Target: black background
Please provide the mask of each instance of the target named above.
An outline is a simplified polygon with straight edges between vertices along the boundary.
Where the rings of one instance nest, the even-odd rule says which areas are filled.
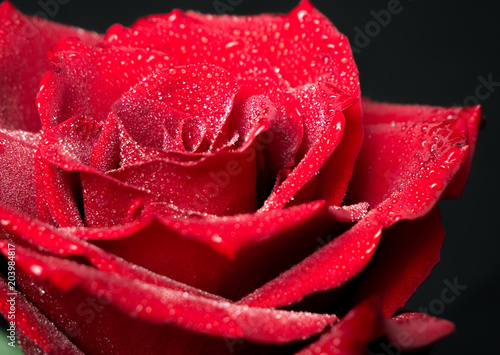
[[[469,182],[461,199],[441,202],[444,224],[447,235],[442,253],[442,261],[410,302],[409,308],[416,309],[435,305],[432,314],[454,321],[458,329],[453,335],[436,345],[431,354],[500,354],[500,235],[493,225],[500,219],[499,197],[500,127],[500,30],[498,25],[500,13],[494,1],[458,1],[400,0],[402,12],[392,15],[386,26],[374,25],[375,13],[388,8],[389,0],[358,2],[343,0],[313,0],[313,2],[360,50],[355,56],[359,71],[363,94],[382,101],[439,105],[462,105],[477,100],[483,107],[483,111],[488,120],[486,126],[480,133],[478,146]],[[44,12],[53,20],[103,32],[114,23],[131,24],[137,17],[152,13],[169,12],[172,8],[193,9],[210,13],[216,13],[213,0],[137,1],[59,0],[63,5],[45,11],[42,5],[56,0],[29,1],[13,0],[13,4],[27,14]],[[264,12],[289,12],[297,1],[220,0],[224,3],[240,3],[228,13],[237,14],[254,14]],[[456,277],[459,284],[467,286],[454,302],[446,303],[443,311],[438,306],[445,280],[452,282]],[[499,83],[488,90],[482,89],[480,99],[476,94],[476,89],[481,83],[480,77]],[[356,36],[356,28],[368,35],[369,42],[365,47]]]

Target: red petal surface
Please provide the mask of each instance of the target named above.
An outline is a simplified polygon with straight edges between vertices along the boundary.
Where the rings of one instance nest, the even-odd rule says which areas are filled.
[[[183,219],[165,218],[161,218],[162,223],[170,228],[179,234],[184,235],[188,238],[192,238],[209,245],[214,249],[222,253],[231,258],[239,251],[249,244],[261,242],[278,234],[290,232],[310,219],[319,213],[324,205],[321,201],[279,210],[272,211],[264,214],[260,213],[221,217],[189,218]]]
[[[375,206],[385,199],[398,188],[406,185],[415,178],[427,180],[429,184],[415,187],[422,192],[430,188],[441,193],[444,187],[449,182],[442,178],[450,175],[447,167],[436,165],[435,162],[445,156],[444,162],[448,166],[453,166],[457,164],[457,154],[464,149],[468,142],[466,118],[455,115],[446,120],[434,122],[433,116],[418,117],[413,121],[387,121],[386,115],[380,123],[369,111],[364,116],[366,120],[365,129],[365,137],[362,150],[356,161],[355,170],[349,186],[347,197],[348,202],[367,201],[371,206]],[[418,209],[422,202],[415,201],[413,208]],[[397,112],[398,106],[393,108]]]
[[[113,49],[104,47],[93,48],[75,38],[70,38],[58,42],[49,53],[49,58],[59,71],[47,73],[40,82],[40,90],[37,96],[37,103],[40,117],[45,127],[52,127],[72,117],[79,116],[90,118],[99,123],[106,119],[112,105],[126,91],[153,72],[172,66],[176,62],[163,53],[153,52],[148,52],[142,49]]]
[[[47,51],[57,40],[71,36],[78,36],[84,41],[92,44],[101,41],[102,37],[96,33],[54,23],[37,17],[25,16],[18,12],[9,2],[5,1],[0,6],[0,99],[2,103],[0,111],[0,127],[10,129],[20,129],[35,132],[42,128],[35,103],[35,99],[38,87],[38,83],[44,73],[52,69],[50,63],[45,59]]]
[[[431,212],[424,217],[413,221],[403,221],[390,228],[384,236],[373,259],[363,274],[359,287],[354,298],[354,303],[375,294],[380,298],[380,306],[382,315],[387,318],[392,316],[396,310],[402,308],[424,280],[428,277],[432,269],[440,261],[440,252],[445,234],[441,222],[441,215],[437,206]]]
[[[362,220],[349,230],[326,245],[302,261],[241,300],[239,303],[264,307],[277,307],[289,305],[300,300],[307,295],[339,286],[363,270],[374,253],[382,232],[382,225],[374,224]]]
[[[8,321],[10,316],[15,315],[16,337],[20,337],[23,353],[28,355],[33,354],[39,354],[42,352],[49,354],[59,354],[78,355],[83,354],[56,326],[56,325],[46,318],[39,309],[32,304],[19,292],[14,289],[10,289],[6,279],[2,276],[0,279],[0,312]],[[0,249],[8,251],[8,247],[3,240],[0,244]],[[11,313],[11,306],[14,306],[15,311]],[[14,298],[14,303],[8,302]]]
[[[297,163],[295,156],[302,138],[301,117],[297,115],[289,96],[277,93],[288,90],[283,84],[289,83],[293,86],[322,82],[332,86],[337,91],[359,98],[359,86],[356,69],[346,38],[336,30],[334,26],[307,1],[303,2],[288,15],[269,15],[239,17],[233,16],[217,17],[190,12],[185,14],[177,10],[169,14],[152,16],[139,20],[129,30],[119,26],[112,27],[105,38],[114,46],[125,46],[156,49],[163,51],[185,63],[208,62],[227,69],[239,77],[243,92],[268,95],[278,108],[278,118],[271,123],[272,139],[266,143],[269,148],[264,151],[269,171],[275,175],[283,169],[288,169]],[[359,110],[348,110],[350,140],[342,145],[342,152],[335,157],[330,165],[329,172],[321,181],[322,189],[334,179],[340,187],[326,194],[332,204],[339,204],[343,197],[361,141],[362,133]],[[311,177],[304,177],[306,183]]]
[[[129,28],[125,28],[119,25],[111,26],[106,35],[106,41],[114,47],[146,48],[163,52],[175,58],[181,64],[210,63],[228,70],[234,75],[242,79],[262,77],[278,82],[283,80],[266,58],[254,52],[252,47],[247,45],[245,41],[229,32],[224,30],[215,30],[202,24],[188,15],[179,10],[175,10],[169,14],[148,16],[140,19]]]
[[[454,325],[449,321],[433,317],[426,314],[414,312],[409,312],[397,316],[393,318],[384,320],[384,327],[387,339],[398,346],[402,351],[410,351],[427,346],[447,336],[454,331]]]
[[[36,147],[39,141],[40,136],[37,134],[19,131],[8,131],[0,128],[0,172],[0,203],[9,205],[17,210],[34,217],[36,213],[36,203],[35,198],[36,194],[34,178],[34,158]]]
[[[470,147],[470,152],[467,161],[456,175],[444,193],[442,198],[458,198],[464,189],[470,169],[477,141],[479,126],[482,117],[480,106],[467,107],[463,108],[459,107],[439,107],[416,105],[407,105],[383,103],[375,102],[365,98],[362,103],[363,104],[364,120],[365,124],[372,125],[383,123],[420,123],[441,122],[453,119],[458,119],[463,118],[467,121],[468,139],[467,143]]]
[[[283,207],[299,190],[315,176],[341,141],[345,123],[342,111],[346,105],[352,104],[351,100],[341,95],[336,94],[324,86],[309,85],[294,90],[297,105],[296,110],[302,118],[304,123],[304,137],[297,157],[300,161],[294,169],[275,191],[274,190],[266,201],[262,209],[264,211]]]
[[[193,295],[215,300],[226,300],[221,297],[210,294],[154,273],[137,265],[129,263],[96,247],[78,238],[102,238],[104,233],[109,238],[123,238],[143,228],[148,223],[141,223],[107,229],[94,229],[90,228],[72,229],[55,228],[14,211],[4,206],[0,206],[1,224],[2,228],[14,242],[42,248],[44,252],[65,257],[70,256],[85,256],[90,263],[100,270],[133,279],[137,279],[158,286],[189,293]]]
[[[357,163],[351,195],[357,197],[351,201],[367,201],[375,208],[351,229],[322,248],[289,270],[246,297],[241,302],[253,305],[272,307],[287,305],[298,301],[308,294],[337,287],[356,275],[364,268],[375,251],[382,227],[387,228],[401,219],[414,219],[424,215],[436,204],[443,190],[467,158],[468,151],[466,131],[463,120],[451,120],[445,122],[419,126],[413,124],[406,134],[406,125],[383,124],[368,126],[369,131]],[[432,139],[432,144],[422,144],[427,139]],[[410,155],[412,159],[402,159]]]
[[[75,176],[66,173],[61,169],[70,170],[87,170],[87,166],[91,161],[92,148],[96,144],[100,127],[91,119],[78,117],[68,120],[56,127],[45,129],[36,156],[35,177],[38,195],[37,199],[38,215],[45,223],[50,221],[49,215],[62,227],[83,225],[73,190],[81,190],[80,184],[75,180]]]
[[[321,170],[318,177],[318,184],[316,190],[316,199],[325,199],[330,206],[337,206],[342,203],[352,175],[355,162],[363,141],[363,129],[361,109],[361,105],[359,101],[355,105],[344,110],[345,124],[343,138],[339,145],[325,164]]]
[[[361,355],[366,354],[366,346],[372,341],[380,326],[380,321],[378,311],[378,305],[375,299],[369,299],[354,308],[341,318],[340,322],[334,325],[331,330],[324,334],[316,341],[297,353],[296,355],[330,354],[333,355]]]
[[[321,331],[329,324],[338,320],[334,315],[324,315],[301,312],[294,312],[256,308],[236,305],[229,302],[219,302],[181,292],[162,288],[139,281],[113,275],[73,262],[43,255],[18,246],[16,250],[17,265],[28,274],[47,281],[61,290],[67,292],[77,287],[95,297],[104,295],[107,301],[131,317],[157,323],[171,324],[194,331],[233,338],[244,337],[250,340],[267,343],[282,343],[306,338]],[[6,250],[2,247],[2,253],[7,254]]]
[[[132,88],[120,98],[113,108],[127,130],[139,143],[148,137],[149,130],[145,122],[150,124],[160,117],[165,121],[170,120],[176,123],[186,118],[195,118],[194,126],[184,125],[182,135],[186,138],[191,138],[202,127],[205,134],[199,137],[199,141],[191,143],[187,140],[183,142],[198,147],[203,139],[213,142],[220,133],[231,111],[234,98],[239,89],[237,82],[226,70],[210,65],[198,65],[179,67],[155,73]],[[177,116],[176,112],[182,112],[182,117]]]
[[[339,33],[329,20],[317,10],[313,6],[309,1],[303,1],[287,15],[275,15],[271,14],[255,16],[217,16],[188,12],[187,17],[195,19],[212,30],[231,34],[237,39],[243,38],[249,48],[256,49],[255,57],[260,56],[265,57],[293,87],[309,83],[326,82],[333,85],[337,90],[354,97],[359,97],[359,86],[357,70],[346,37]]]
[[[161,223],[155,222],[127,237],[112,239],[103,236],[95,238],[95,243],[104,249],[129,261],[159,273],[205,290],[230,297],[234,299],[254,289],[307,255],[317,242],[313,239],[334,222],[327,214],[322,203],[310,203],[264,214],[249,214],[226,217],[209,216],[205,217],[175,218],[166,217],[160,218]],[[152,213],[156,213],[155,209],[147,209]],[[133,247],[139,243],[140,249]],[[259,263],[255,264],[257,258]]]
[[[245,215],[219,218],[213,217],[202,219],[192,218],[184,220],[164,218],[161,223],[145,221],[119,227],[107,228],[57,229],[20,215],[5,207],[1,208],[2,225],[5,230],[18,236],[30,244],[37,245],[57,255],[83,255],[99,268],[106,271],[128,275],[150,282],[159,276],[138,275],[130,266],[109,256],[100,249],[74,238],[69,233],[88,239],[94,240],[107,250],[136,264],[134,269],[140,269],[139,265],[198,287],[238,297],[246,293],[270,279],[274,275],[303,258],[317,243],[314,237],[323,233],[332,223],[321,203],[312,203],[266,214]],[[239,253],[238,257],[232,262],[218,253],[222,252],[228,255]],[[282,256],[278,261],[275,257],[277,252]],[[261,262],[257,265],[253,262],[257,257]]]

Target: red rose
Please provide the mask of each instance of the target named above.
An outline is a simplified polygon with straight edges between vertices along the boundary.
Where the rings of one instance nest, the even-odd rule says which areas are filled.
[[[398,313],[438,261],[444,235],[436,203],[440,197],[458,197],[465,184],[480,121],[480,107],[448,108],[377,103],[361,98],[357,71],[347,39],[306,0],[287,15],[215,16],[179,11],[142,18],[129,28],[113,25],[104,36],[20,14],[6,1],[0,7],[1,22],[0,109],[0,249],[8,263],[1,285],[1,311],[26,353],[71,354],[122,354],[327,353],[358,354],[380,335],[408,350],[424,347],[453,331],[453,323],[419,313]]]

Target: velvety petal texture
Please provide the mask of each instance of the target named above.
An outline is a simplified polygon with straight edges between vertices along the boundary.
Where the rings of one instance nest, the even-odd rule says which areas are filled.
[[[71,342],[64,333],[59,330],[54,323],[49,320],[32,304],[20,293],[13,288],[15,287],[10,288],[8,282],[3,277],[0,280],[0,311],[5,318],[12,321],[14,328],[9,322],[9,328],[18,329],[13,332],[19,338],[24,354],[55,353],[61,353],[78,355],[83,354],[80,349]],[[0,248],[8,251],[8,245],[2,242]],[[14,306],[15,311],[13,313],[10,306]],[[14,313],[15,318],[11,318]]]
[[[7,0],[0,4],[0,100],[2,104],[0,110],[0,127],[8,129],[19,129],[31,132],[36,132],[42,127],[35,102],[38,84],[44,73],[53,68],[46,59],[47,52],[56,41],[68,37],[77,37],[88,44],[94,44],[102,41],[102,36],[96,33],[47,21],[38,17],[26,16],[18,12]]]
[[[451,322],[402,309],[439,261],[444,232],[437,203],[440,198],[457,198],[465,187],[481,119],[480,107],[450,108],[382,103],[361,98],[358,74],[348,41],[309,1],[303,0],[290,13],[243,16],[220,16],[178,11],[141,18],[129,27],[114,25],[103,35],[20,14],[8,1],[0,5],[0,255],[6,266],[0,279],[0,311],[9,323],[12,297],[16,300],[15,338],[26,354],[347,354],[365,354],[370,343],[385,339],[407,352],[423,348],[448,335],[455,328]]]

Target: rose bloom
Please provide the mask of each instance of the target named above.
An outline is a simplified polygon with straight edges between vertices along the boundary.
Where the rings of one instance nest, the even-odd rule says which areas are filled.
[[[178,11],[141,18],[129,28],[115,24],[103,35],[20,14],[8,1],[0,5],[0,247],[5,266],[0,288],[0,310],[7,321],[9,341],[17,340],[27,354],[363,354],[370,343],[404,351],[427,347],[454,330],[451,322],[402,308],[438,261],[444,234],[436,204],[441,197],[458,198],[466,182],[481,116],[479,107],[453,108],[377,103],[361,97],[357,71],[347,39],[309,2],[303,1],[287,15],[217,16]]]

